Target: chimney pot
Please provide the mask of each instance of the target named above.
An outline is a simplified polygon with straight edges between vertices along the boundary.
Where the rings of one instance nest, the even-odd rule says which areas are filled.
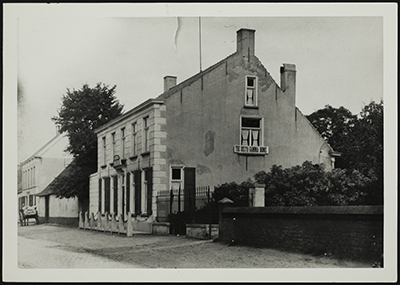
[[[173,87],[176,86],[177,78],[176,76],[165,76],[164,79],[164,92],[166,92]]]
[[[290,98],[294,105],[295,105],[296,88],[296,66],[293,64],[283,64],[280,69],[281,77],[281,88],[284,93]]]
[[[255,31],[256,30],[243,28],[237,31],[237,53],[241,54],[245,57],[249,57],[255,54]]]

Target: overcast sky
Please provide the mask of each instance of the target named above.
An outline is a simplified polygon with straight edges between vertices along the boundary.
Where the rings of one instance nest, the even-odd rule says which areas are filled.
[[[142,17],[132,9],[132,17],[125,13],[124,17],[90,12],[84,16],[69,9],[45,10],[32,9],[17,20],[18,129],[18,162],[26,159],[56,134],[56,129],[51,117],[56,116],[66,89],[78,89],[86,83],[93,87],[98,81],[111,86],[117,85],[116,95],[127,111],[149,98],[157,97],[163,90],[163,77],[167,75],[178,76],[178,84],[200,71],[199,33],[199,16],[177,17],[159,14]],[[297,86],[296,105],[306,116],[328,104],[337,107],[344,106],[354,113],[359,113],[364,105],[372,100],[379,101],[383,96],[383,17],[371,16],[334,16],[273,17],[269,16],[259,17],[201,17],[201,54],[203,70],[236,51],[236,31],[241,28],[255,29],[255,53],[279,85],[280,81],[279,68],[283,63],[295,63],[297,70]],[[79,13],[84,9],[78,8]]]

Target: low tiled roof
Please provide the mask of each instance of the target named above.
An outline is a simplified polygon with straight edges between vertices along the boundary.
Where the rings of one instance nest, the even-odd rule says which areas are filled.
[[[56,182],[55,184],[56,179],[61,178],[68,175],[72,170],[75,165],[75,161],[72,161],[54,180],[43,190],[39,193],[35,195],[38,196],[45,196],[50,195],[55,193],[55,187],[54,189]]]

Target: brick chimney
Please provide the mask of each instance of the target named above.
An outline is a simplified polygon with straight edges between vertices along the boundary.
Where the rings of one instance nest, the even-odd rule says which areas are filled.
[[[164,79],[164,92],[166,92],[173,87],[176,86],[177,78],[178,77],[172,76],[165,76]]]
[[[237,53],[242,54],[244,58],[245,57],[249,57],[255,54],[255,30],[242,28],[242,29],[238,30],[237,33]]]
[[[295,105],[296,88],[296,66],[293,64],[283,64],[280,69],[281,77],[281,81],[280,83],[282,91],[290,98],[294,105]]]

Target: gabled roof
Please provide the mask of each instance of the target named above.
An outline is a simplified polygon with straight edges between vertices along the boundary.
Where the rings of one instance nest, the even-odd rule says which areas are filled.
[[[206,74],[210,72],[226,61],[232,57],[233,57],[239,53],[235,52],[211,66],[205,70],[198,73],[190,77],[184,81],[177,85],[171,88],[167,91],[158,96],[157,99],[165,99],[171,96],[171,95],[175,93],[179,90],[191,84]]]
[[[38,150],[32,155],[28,158],[23,161],[23,162],[19,164],[22,165],[29,161],[30,160],[37,157],[41,157],[53,146],[59,141],[66,136],[65,135],[65,134],[60,133],[56,133],[58,134],[45,144]]]
[[[39,193],[35,195],[38,196],[45,196],[53,194],[56,192],[55,189],[55,183],[56,179],[64,177],[68,175],[72,170],[75,166],[75,161],[72,161],[54,180],[43,190]]]
[[[168,98],[179,90],[189,85],[216,68],[230,58],[238,54],[235,52],[222,60],[211,66],[205,70],[198,73],[194,75],[177,85],[164,92],[157,97],[155,99],[151,98],[147,100],[123,114],[101,126],[94,131],[97,134],[103,130],[108,128],[133,114],[155,103],[164,103],[164,99]]]

